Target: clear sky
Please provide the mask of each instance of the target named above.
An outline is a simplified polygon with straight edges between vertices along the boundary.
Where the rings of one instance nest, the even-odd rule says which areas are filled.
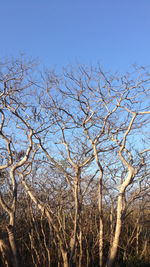
[[[94,64],[99,61],[105,69],[114,71],[119,70],[128,70],[129,66],[135,63],[142,65],[150,65],[150,0],[0,0],[0,46],[1,58],[8,56],[17,56],[21,53],[25,53],[28,56],[41,59],[43,64],[50,68],[56,66],[57,69],[70,63],[78,62],[83,63],[90,63]]]

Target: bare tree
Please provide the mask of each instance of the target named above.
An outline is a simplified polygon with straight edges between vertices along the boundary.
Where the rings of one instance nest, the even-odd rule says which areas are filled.
[[[1,151],[0,158],[1,162],[0,171],[7,171],[5,176],[3,180],[4,184],[3,187],[5,192],[7,189],[7,196],[9,193],[9,198],[6,199],[5,195],[2,190],[0,194],[0,203],[2,207],[9,217],[9,222],[7,226],[6,226],[8,234],[10,246],[14,257],[14,262],[15,266],[20,266],[20,261],[16,244],[14,231],[15,225],[16,210],[17,200],[17,195],[18,179],[17,170],[27,163],[31,153],[32,149],[32,144],[31,140],[32,138],[33,132],[31,128],[28,123],[28,118],[25,118],[25,110],[24,111],[24,115],[23,117],[19,111],[19,107],[22,106],[24,110],[24,105],[21,101],[21,97],[25,94],[27,89],[31,84],[31,82],[24,84],[25,80],[27,83],[26,75],[31,66],[30,62],[27,63],[27,67],[22,61],[16,61],[4,65],[1,74],[0,80],[1,86],[0,104],[1,106],[0,110],[1,116],[0,132],[1,142]],[[23,143],[18,139],[20,139],[19,135],[23,135],[22,136]],[[23,149],[19,149],[22,143]],[[24,129],[22,129],[22,124],[24,124]],[[8,179],[7,174],[9,177]]]

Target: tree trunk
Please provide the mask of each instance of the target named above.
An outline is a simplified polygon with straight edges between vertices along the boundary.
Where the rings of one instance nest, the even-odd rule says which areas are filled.
[[[7,228],[7,229],[9,240],[10,245],[14,259],[14,261],[15,267],[20,267],[21,265],[20,259],[18,253],[17,249],[14,235],[14,231],[13,226],[9,225]]]
[[[61,247],[61,252],[63,260],[64,267],[69,267],[68,259],[67,252],[68,251],[66,251],[62,248]]]
[[[103,217],[102,202],[102,178],[103,174],[101,170],[100,172],[99,183],[99,190],[98,188],[99,194],[98,194],[99,196],[98,198],[99,202],[99,267],[102,267],[103,265]]]
[[[113,240],[114,225],[113,219],[114,209],[113,202],[112,205],[110,213],[110,246],[112,246]]]
[[[75,249],[77,241],[77,237],[79,230],[79,218],[81,210],[81,205],[79,197],[80,191],[80,183],[81,173],[80,168],[77,168],[76,171],[76,177],[74,189],[75,208],[74,224],[73,239],[72,237],[71,247],[71,251],[69,261],[69,267],[73,266],[72,265],[72,259],[75,252]]]
[[[139,219],[138,217],[137,222],[137,227],[136,240],[136,254],[138,257],[139,253],[139,237],[141,230],[140,232]]]
[[[79,267],[82,267],[82,261],[83,253],[82,240],[82,232],[80,228],[80,233],[78,238],[79,242],[80,251],[79,256]]]
[[[112,246],[110,248],[110,254],[108,260],[106,264],[107,267],[112,267],[114,263],[117,253],[119,241],[120,235],[122,225],[122,221],[123,203],[123,195],[132,178],[134,171],[134,169],[130,166],[128,166],[129,171],[128,175],[126,179],[122,184],[120,188],[118,196],[117,213],[116,226],[115,230],[115,234],[113,240]]]
[[[110,249],[110,253],[106,266],[108,267],[112,267],[114,263],[116,256],[118,248],[119,239],[121,230],[122,222],[122,217],[121,219],[122,211],[122,194],[120,194],[118,198],[118,202],[117,215],[116,227],[115,231],[115,235],[113,241],[113,242]]]

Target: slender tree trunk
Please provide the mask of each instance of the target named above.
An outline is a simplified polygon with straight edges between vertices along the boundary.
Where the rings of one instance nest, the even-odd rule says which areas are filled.
[[[112,202],[112,205],[110,213],[110,246],[112,246],[113,240],[113,233],[114,229],[113,225],[113,221],[114,207]]]
[[[98,153],[96,147],[96,143],[92,143],[93,147],[94,154],[96,162],[100,172],[99,178],[98,193],[98,201],[99,217],[99,267],[102,267],[103,265],[103,227],[104,229],[103,222],[103,213],[102,196],[102,191],[103,175],[103,169],[101,164],[99,160]]]
[[[128,166],[129,171],[128,175],[126,179],[122,184],[120,188],[118,196],[117,213],[116,226],[115,230],[115,234],[113,240],[112,246],[110,248],[110,254],[108,260],[106,264],[107,267],[112,267],[114,263],[117,253],[119,241],[120,235],[122,225],[122,221],[123,203],[123,195],[132,178],[134,171],[134,169],[130,166]]]
[[[15,267],[21,267],[21,264],[17,249],[14,235],[14,231],[13,226],[9,225],[7,228],[7,229],[9,240],[10,245],[12,253],[13,254]]]
[[[79,258],[79,267],[82,267],[82,259],[83,253],[82,240],[82,232],[80,228],[80,230],[79,237],[78,237],[80,249]]]
[[[90,260],[88,248],[87,246],[86,253],[86,267],[90,266],[89,265]]]
[[[139,254],[139,237],[141,230],[140,232],[139,219],[137,219],[137,227],[136,240],[136,251],[137,257]]]
[[[11,211],[9,213],[10,218],[9,220],[9,224],[6,229],[7,229],[8,236],[10,245],[12,252],[14,260],[15,267],[20,267],[21,265],[21,261],[18,250],[16,244],[14,232],[15,221],[16,213],[17,194],[17,184],[15,178],[15,167],[13,167],[10,173],[11,179],[12,179],[13,189],[13,198]]]
[[[69,267],[73,266],[72,265],[72,259],[75,252],[75,249],[77,240],[77,236],[79,229],[79,215],[81,210],[79,197],[80,181],[81,173],[80,168],[77,168],[76,171],[76,177],[74,189],[75,208],[74,225],[73,238],[71,244],[72,242],[71,247],[71,251],[69,261]]]
[[[98,193],[99,209],[99,267],[102,267],[103,265],[103,216],[102,201],[102,179],[103,175],[102,171],[100,171],[99,184]]]
[[[61,246],[61,252],[63,260],[64,267],[69,267],[68,260],[67,251],[65,251]]]
[[[117,213],[117,217],[115,233],[113,240],[113,242],[110,249],[110,253],[106,266],[109,267],[113,266],[116,256],[118,248],[119,239],[121,230],[122,222],[122,217],[121,219],[122,211],[122,203],[123,199],[122,198],[122,194],[119,194],[118,201]]]
[[[96,143],[92,143],[95,159],[100,172],[99,178],[98,193],[98,201],[99,217],[99,267],[102,267],[103,265],[103,227],[104,229],[103,222],[103,213],[102,196],[102,192],[103,176],[103,169],[101,164],[99,160],[98,153],[96,147]]]
[[[76,243],[77,239],[78,223],[78,207],[79,209],[78,204],[78,185],[76,182],[75,187],[75,211],[74,224],[73,237],[71,241],[71,251],[69,261],[69,267],[73,266],[72,265],[72,260],[75,250]]]

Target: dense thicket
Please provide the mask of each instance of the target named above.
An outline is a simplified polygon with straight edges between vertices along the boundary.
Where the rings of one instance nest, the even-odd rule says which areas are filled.
[[[20,198],[18,206],[18,211],[15,229],[15,235],[16,241],[22,261],[22,266],[63,266],[63,260],[59,248],[59,242],[52,226],[48,222],[44,215],[39,213],[39,212],[33,205],[27,197],[23,193],[23,202]],[[149,208],[148,206],[140,211],[139,206],[137,206],[132,213],[124,221],[122,228],[115,266],[149,266],[150,250],[150,239],[149,235],[150,227],[149,220],[150,222]],[[95,204],[91,204],[89,205],[85,205],[81,216],[82,226],[82,266],[98,266],[99,261],[98,246],[98,234],[99,230],[98,217],[98,210]],[[105,229],[104,238],[104,262],[106,261],[108,253],[111,233],[111,220],[110,222],[111,207],[105,205],[104,210],[104,225]],[[64,222],[66,234],[66,241],[69,245],[72,232],[72,224],[73,226],[71,215],[65,207],[63,207],[63,214],[61,218]],[[6,230],[6,219],[3,212],[1,210],[1,219],[0,224],[1,230],[0,234],[6,245],[8,246],[9,250],[5,250],[8,258],[12,261],[12,255],[10,254],[10,250],[8,238]],[[76,249],[76,263],[71,266],[77,266],[79,260],[79,256],[81,252],[80,243],[80,235],[78,238]],[[1,266],[7,266],[1,262]],[[114,208],[114,218],[116,211]],[[59,212],[56,208],[56,214]],[[141,201],[140,205],[142,205]]]

